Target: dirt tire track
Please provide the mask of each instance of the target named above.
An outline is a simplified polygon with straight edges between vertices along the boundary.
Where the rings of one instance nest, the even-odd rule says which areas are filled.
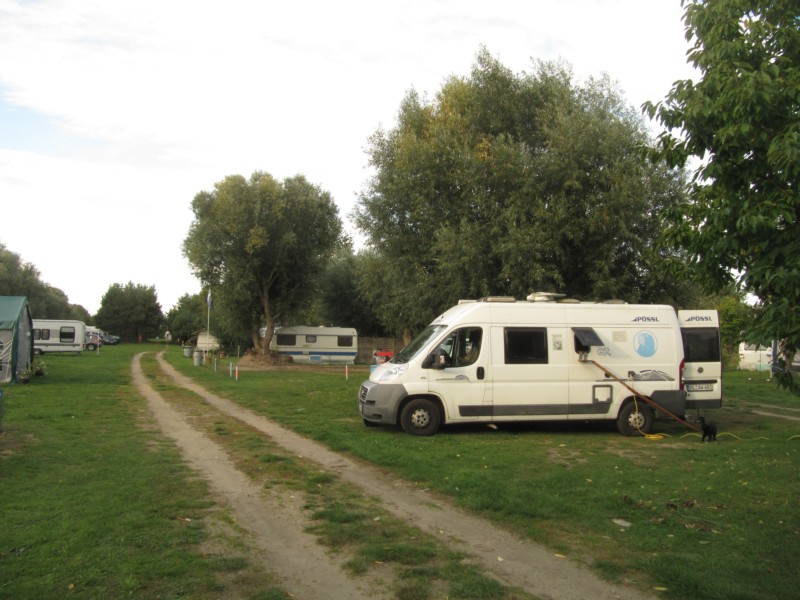
[[[586,568],[572,563],[529,541],[519,538],[483,519],[469,514],[430,493],[415,488],[405,481],[390,477],[375,467],[336,453],[318,443],[303,437],[231,401],[213,394],[176,370],[164,360],[162,352],[156,356],[163,371],[179,385],[195,393],[220,411],[243,422],[267,435],[288,451],[319,464],[324,469],[335,473],[342,479],[360,487],[369,495],[379,497],[387,510],[459,550],[477,557],[483,567],[506,585],[517,587],[543,599],[564,600],[643,600],[652,597],[639,590],[607,583]]]
[[[160,429],[175,442],[190,467],[207,479],[212,489],[228,503],[238,525],[249,533],[247,542],[263,553],[264,568],[279,577],[281,586],[296,597],[306,600],[329,600],[334,597],[362,600],[391,597],[386,590],[381,590],[366,578],[353,579],[344,572],[334,556],[316,542],[316,538],[303,530],[302,522],[306,520],[290,502],[281,502],[272,492],[268,494],[239,471],[228,457],[224,449],[191,426],[184,415],[172,408],[149,384],[141,369],[141,353],[133,357],[132,368],[133,381],[142,396],[146,399]]]

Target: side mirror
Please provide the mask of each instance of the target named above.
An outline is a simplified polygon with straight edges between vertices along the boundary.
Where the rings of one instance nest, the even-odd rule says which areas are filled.
[[[422,363],[422,368],[430,368],[438,370],[446,369],[447,365],[447,355],[442,349],[436,349],[427,356]]]

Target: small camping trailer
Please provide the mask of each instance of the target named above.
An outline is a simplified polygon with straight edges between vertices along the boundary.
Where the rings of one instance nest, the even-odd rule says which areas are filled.
[[[85,347],[86,327],[84,322],[76,320],[50,319],[33,319],[33,335],[34,353],[39,355],[52,352],[72,352],[81,353]]]
[[[358,349],[358,337],[355,328],[296,326],[294,327],[283,327],[276,329],[269,349],[283,355],[291,356],[294,362],[318,364],[354,364]]]
[[[25,373],[33,363],[32,319],[27,298],[20,296],[0,296],[0,383],[6,383],[20,380],[20,375]]]

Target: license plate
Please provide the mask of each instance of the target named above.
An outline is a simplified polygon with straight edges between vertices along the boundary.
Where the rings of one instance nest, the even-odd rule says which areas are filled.
[[[713,391],[714,387],[713,384],[688,384],[687,387],[687,391],[694,392],[709,391]]]

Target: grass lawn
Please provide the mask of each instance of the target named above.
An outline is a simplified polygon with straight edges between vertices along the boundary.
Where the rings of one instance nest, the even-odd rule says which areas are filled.
[[[365,428],[358,414],[355,395],[368,370],[351,369],[347,380],[343,366],[322,373],[294,370],[240,373],[239,380],[230,377],[226,362],[220,361],[216,367],[195,367],[175,349],[167,355],[170,362],[211,389],[332,447],[385,467],[403,477],[452,497],[457,503],[552,548],[554,552],[588,563],[610,580],[629,580],[664,597],[689,599],[784,598],[796,596],[796,568],[800,553],[800,422],[757,414],[767,406],[792,417],[800,401],[768,381],[765,373],[725,372],[725,406],[705,415],[719,425],[719,442],[701,444],[699,435],[677,424],[658,422],[659,440],[622,437],[613,424],[526,424],[490,429],[484,426],[446,428],[431,438],[412,437],[392,428]]]
[[[184,466],[174,447],[155,432],[142,401],[130,384],[130,360],[137,347],[124,345],[81,355],[46,355],[47,376],[26,385],[4,384],[2,431],[0,445],[0,598],[65,598],[71,595],[83,598],[199,598],[224,596],[225,585],[247,561],[209,529],[209,522],[223,519],[208,497],[208,487]],[[266,574],[258,574],[244,589],[261,590],[260,598],[288,599]]]
[[[590,565],[609,580],[630,581],[664,598],[748,599],[796,597],[796,567],[800,554],[800,422],[758,413],[800,417],[800,400],[777,389],[763,373],[725,372],[725,407],[705,415],[719,424],[719,443],[701,444],[698,436],[678,425],[657,423],[660,440],[622,437],[613,425],[559,424],[446,428],[431,438],[412,437],[392,428],[364,428],[357,410],[356,393],[368,369],[335,367],[319,373],[297,370],[240,373],[238,381],[229,375],[227,362],[196,368],[177,346],[169,348],[166,359],[206,387],[313,438],[451,497],[455,502],[550,547],[555,552]],[[130,358],[136,352],[164,347],[124,345],[78,356],[47,356],[48,377],[25,385],[4,385],[4,414],[0,436],[0,598],[61,598],[70,593],[96,598],[135,598],[228,597],[234,589],[241,598],[288,599],[269,574],[253,569],[240,547],[221,539],[215,526],[226,518],[208,498],[207,487],[184,467],[174,447],[155,431],[142,400],[130,385]],[[210,416],[209,430],[241,445],[241,458],[246,464],[248,443],[264,468],[283,470],[287,479],[303,469],[285,469],[288,459],[238,429],[236,424]],[[366,511],[346,510],[351,500],[340,491],[345,508],[319,501],[320,520],[346,520],[355,534]],[[424,568],[417,565],[407,573],[418,576],[403,597],[424,598]],[[334,538],[344,531],[319,523],[320,535]],[[364,554],[363,564],[392,557]],[[328,485],[317,476],[307,487],[317,489]]]

